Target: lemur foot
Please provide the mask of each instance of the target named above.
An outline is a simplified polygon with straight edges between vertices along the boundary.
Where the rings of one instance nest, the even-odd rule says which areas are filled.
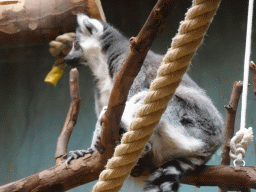
[[[93,136],[92,143],[90,148],[86,150],[77,150],[71,151],[69,152],[69,156],[66,161],[66,164],[68,164],[74,159],[78,159],[76,158],[82,157],[87,154],[91,154],[97,150],[101,155],[104,151],[104,148],[102,147],[100,139],[101,129],[101,125],[102,123],[101,118],[103,114],[104,114],[108,107],[104,106],[101,112],[98,120],[96,124],[95,130]]]
[[[104,151],[104,149],[102,145],[101,144],[101,140],[100,138],[102,122],[102,115],[106,112],[107,108],[107,106],[104,106],[102,109],[101,114],[100,112],[99,118],[98,120],[99,124],[96,124],[96,130],[97,130],[99,130],[95,132],[95,135],[97,138],[95,142],[94,146],[101,155]],[[97,128],[98,126],[98,129]]]
[[[77,159],[77,158],[85,156],[87,154],[92,154],[95,150],[91,148],[86,149],[88,150],[79,150],[71,151],[69,152],[69,156],[66,160],[66,164],[69,164],[73,159]]]

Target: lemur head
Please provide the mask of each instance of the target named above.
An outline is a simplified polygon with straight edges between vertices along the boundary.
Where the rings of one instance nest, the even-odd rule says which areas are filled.
[[[100,41],[101,35],[103,34],[104,28],[103,24],[99,21],[96,19],[91,18],[86,15],[82,14],[78,14],[77,17],[78,26],[76,30],[75,38],[74,39],[72,48],[68,55],[64,59],[67,64],[72,66],[75,67],[79,65],[90,65],[90,57],[97,56],[100,52],[101,54],[102,47]]]

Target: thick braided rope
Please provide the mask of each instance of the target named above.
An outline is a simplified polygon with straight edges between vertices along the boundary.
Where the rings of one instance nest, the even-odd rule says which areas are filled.
[[[59,35],[55,40],[50,42],[49,45],[50,46],[49,50],[52,55],[55,56],[59,55],[62,51],[68,47],[72,47],[72,43],[74,39],[75,35],[75,33],[71,33],[73,32],[69,33],[66,33],[62,35]]]
[[[50,53],[54,56],[58,56],[59,57],[55,62],[51,70],[47,75],[44,80],[44,81],[50,85],[56,86],[56,85],[58,81],[61,77],[64,71],[62,70],[65,68],[64,59],[65,52],[67,52],[67,48],[72,46],[72,43],[74,39],[75,33],[65,33],[65,34],[58,36],[55,40],[50,42],[49,44],[50,48],[49,49]]]
[[[114,155],[108,162],[105,170],[102,171],[100,175],[99,180],[93,188],[93,192],[115,192],[120,190],[124,181],[129,175],[131,170],[137,162],[140,155],[151,136],[155,127],[158,123],[162,114],[165,110],[169,101],[172,97],[181,80],[183,75],[186,71],[193,56],[203,39],[204,35],[210,24],[219,4],[219,0],[194,0],[192,6],[186,14],[185,20],[181,23],[177,34],[173,39],[171,47],[166,54],[158,71],[156,79],[151,84],[150,91],[144,100],[143,106],[138,111],[136,117],[132,122],[129,128],[129,131],[123,135],[121,142],[115,149]]]

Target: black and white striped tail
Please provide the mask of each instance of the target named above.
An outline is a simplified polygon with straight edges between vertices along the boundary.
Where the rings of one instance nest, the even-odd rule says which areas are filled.
[[[182,174],[189,170],[193,170],[196,166],[203,164],[203,163],[202,159],[192,158],[191,159],[187,158],[186,159],[178,160],[171,160],[165,163],[155,171],[153,172],[152,176],[148,179],[144,188],[144,192],[177,192],[179,188],[179,179]]]

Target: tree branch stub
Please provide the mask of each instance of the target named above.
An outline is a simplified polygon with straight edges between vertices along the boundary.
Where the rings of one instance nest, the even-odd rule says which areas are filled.
[[[230,100],[228,105],[224,107],[227,109],[227,113],[226,117],[224,135],[224,142],[222,148],[222,152],[221,157],[222,155],[221,164],[222,165],[229,165],[230,163],[229,150],[230,152],[230,145],[229,143],[234,134],[234,130],[236,113],[239,101],[242,91],[242,86],[243,88],[242,81],[238,81],[234,82]]]
[[[58,164],[64,162],[67,156],[67,148],[70,136],[76,123],[80,107],[80,103],[81,99],[80,100],[79,85],[79,75],[78,70],[75,68],[70,70],[70,91],[71,101],[69,109],[63,128],[61,133],[57,141],[56,151],[55,154],[56,164]]]
[[[250,68],[252,78],[254,86],[254,94],[256,97],[256,66],[252,60],[250,63],[249,69]]]

